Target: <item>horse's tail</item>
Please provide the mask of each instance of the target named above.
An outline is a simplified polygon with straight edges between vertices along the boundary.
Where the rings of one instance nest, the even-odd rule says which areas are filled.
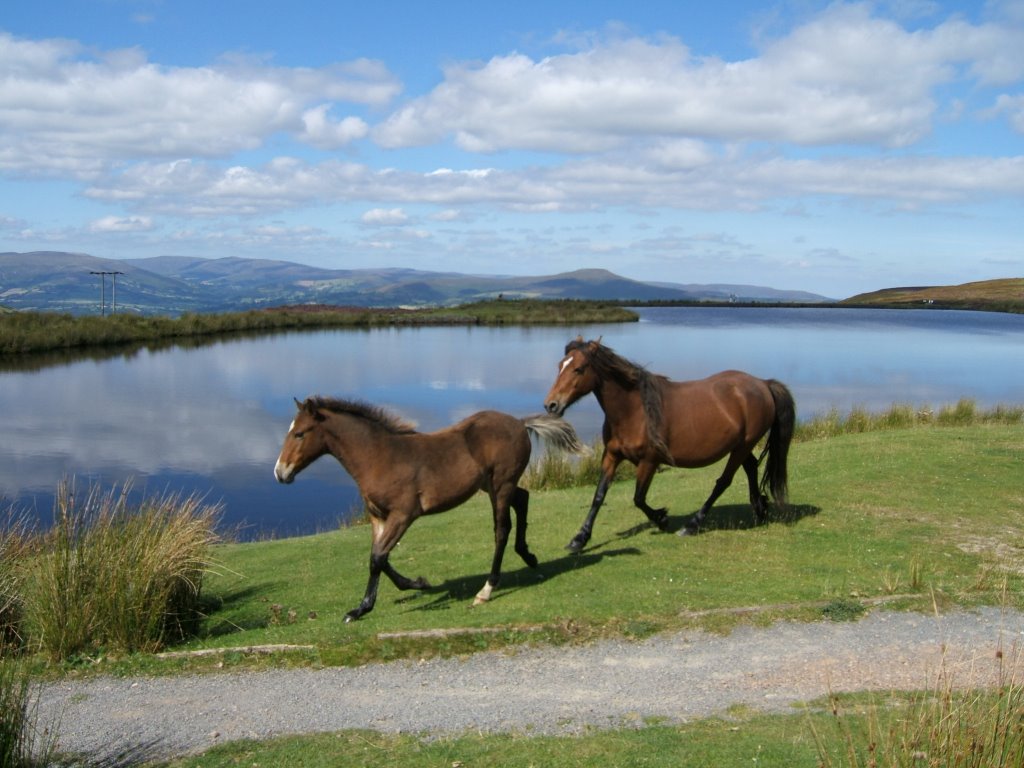
[[[546,443],[559,450],[570,453],[580,455],[587,453],[589,449],[581,442],[575,430],[570,423],[559,416],[553,414],[543,413],[522,419],[525,428]]]
[[[765,450],[767,460],[760,486],[762,494],[769,490],[778,505],[786,505],[788,486],[787,458],[794,431],[796,411],[794,399],[789,389],[782,382],[772,379],[766,381],[775,403],[775,417],[769,433]]]

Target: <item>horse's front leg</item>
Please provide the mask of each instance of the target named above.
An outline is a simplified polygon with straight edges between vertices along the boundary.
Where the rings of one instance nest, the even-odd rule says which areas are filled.
[[[602,460],[602,473],[589,510],[583,524],[578,532],[566,547],[570,551],[576,553],[583,549],[591,537],[593,528],[598,512],[604,501],[609,486],[613,478],[618,465],[621,460],[619,456],[610,452],[606,448]]]
[[[662,531],[666,530],[668,525],[667,508],[662,507],[656,509],[647,504],[646,496],[655,473],[659,465],[655,462],[643,461],[637,467],[637,475],[633,500],[636,507],[643,511],[647,518]]]
[[[423,577],[413,580],[403,576],[390,565],[389,558],[390,552],[411,524],[413,517],[394,514],[383,520],[376,516],[372,516],[373,538],[370,560],[369,577],[364,596],[358,607],[348,612],[345,618],[346,622],[353,621],[370,612],[375,605],[381,573],[385,573],[399,589],[428,589],[429,585]]]

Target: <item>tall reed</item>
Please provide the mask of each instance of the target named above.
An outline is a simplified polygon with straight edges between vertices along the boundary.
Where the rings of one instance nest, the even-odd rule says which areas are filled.
[[[993,691],[974,685],[967,691],[958,690],[944,661],[933,688],[910,695],[904,707],[894,707],[892,700],[880,705],[871,704],[860,714],[844,711],[837,696],[831,698],[831,736],[810,721],[821,768],[874,768],[878,766],[916,768],[943,766],[962,768],[1020,768],[1024,763],[1024,686],[998,652],[997,686]]]
[[[103,649],[126,652],[156,650],[172,638],[183,636],[197,618],[203,576],[210,566],[209,549],[216,540],[215,528],[220,507],[204,505],[200,497],[169,495],[147,498],[134,510],[129,504],[130,485],[104,493],[92,485],[84,496],[77,496],[73,482],[63,481],[58,488],[55,504],[55,525],[47,537],[33,577],[34,593],[30,601],[31,625],[43,650],[55,661]]]
[[[50,764],[49,759],[54,750],[53,735],[38,727],[35,692],[29,674],[21,664],[12,659],[0,657],[0,765],[4,768],[31,768]]]
[[[19,650],[22,644],[22,625],[24,617],[24,575],[26,556],[29,549],[29,540],[25,519],[9,511],[6,522],[0,520],[0,659],[9,652]]]

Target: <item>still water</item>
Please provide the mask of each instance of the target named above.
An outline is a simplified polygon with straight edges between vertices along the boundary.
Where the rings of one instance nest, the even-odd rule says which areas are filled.
[[[271,471],[295,408],[293,400],[313,393],[358,398],[391,407],[426,431],[442,427],[480,409],[493,408],[521,416],[540,411],[566,342],[577,334],[598,338],[628,358],[675,379],[695,379],[729,367],[787,382],[796,397],[799,418],[859,406],[880,410],[895,402],[938,406],[969,396],[981,406],[1024,403],[1024,316],[977,312],[729,308],[644,308],[639,323],[560,328],[417,328],[309,332],[221,342],[191,349],[173,347],[99,359],[68,361],[31,370],[0,369],[0,507],[26,510],[46,524],[51,515],[54,489],[62,478],[73,478],[80,488],[94,482],[105,488],[131,480],[138,494],[198,493],[224,506],[224,526],[243,537],[299,535],[332,528],[361,508],[356,488],[345,472],[329,456],[313,464],[291,486],[278,486]],[[603,415],[590,396],[566,414],[587,441],[597,436]]]

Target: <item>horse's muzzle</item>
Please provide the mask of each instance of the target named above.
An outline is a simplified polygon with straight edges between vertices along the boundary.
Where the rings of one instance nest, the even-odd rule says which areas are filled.
[[[283,465],[279,462],[275,464],[274,473],[275,477],[280,484],[291,484],[294,480],[295,475],[290,466]]]
[[[556,401],[549,401],[545,406],[546,411],[550,414],[561,417],[564,413],[565,407]]]

